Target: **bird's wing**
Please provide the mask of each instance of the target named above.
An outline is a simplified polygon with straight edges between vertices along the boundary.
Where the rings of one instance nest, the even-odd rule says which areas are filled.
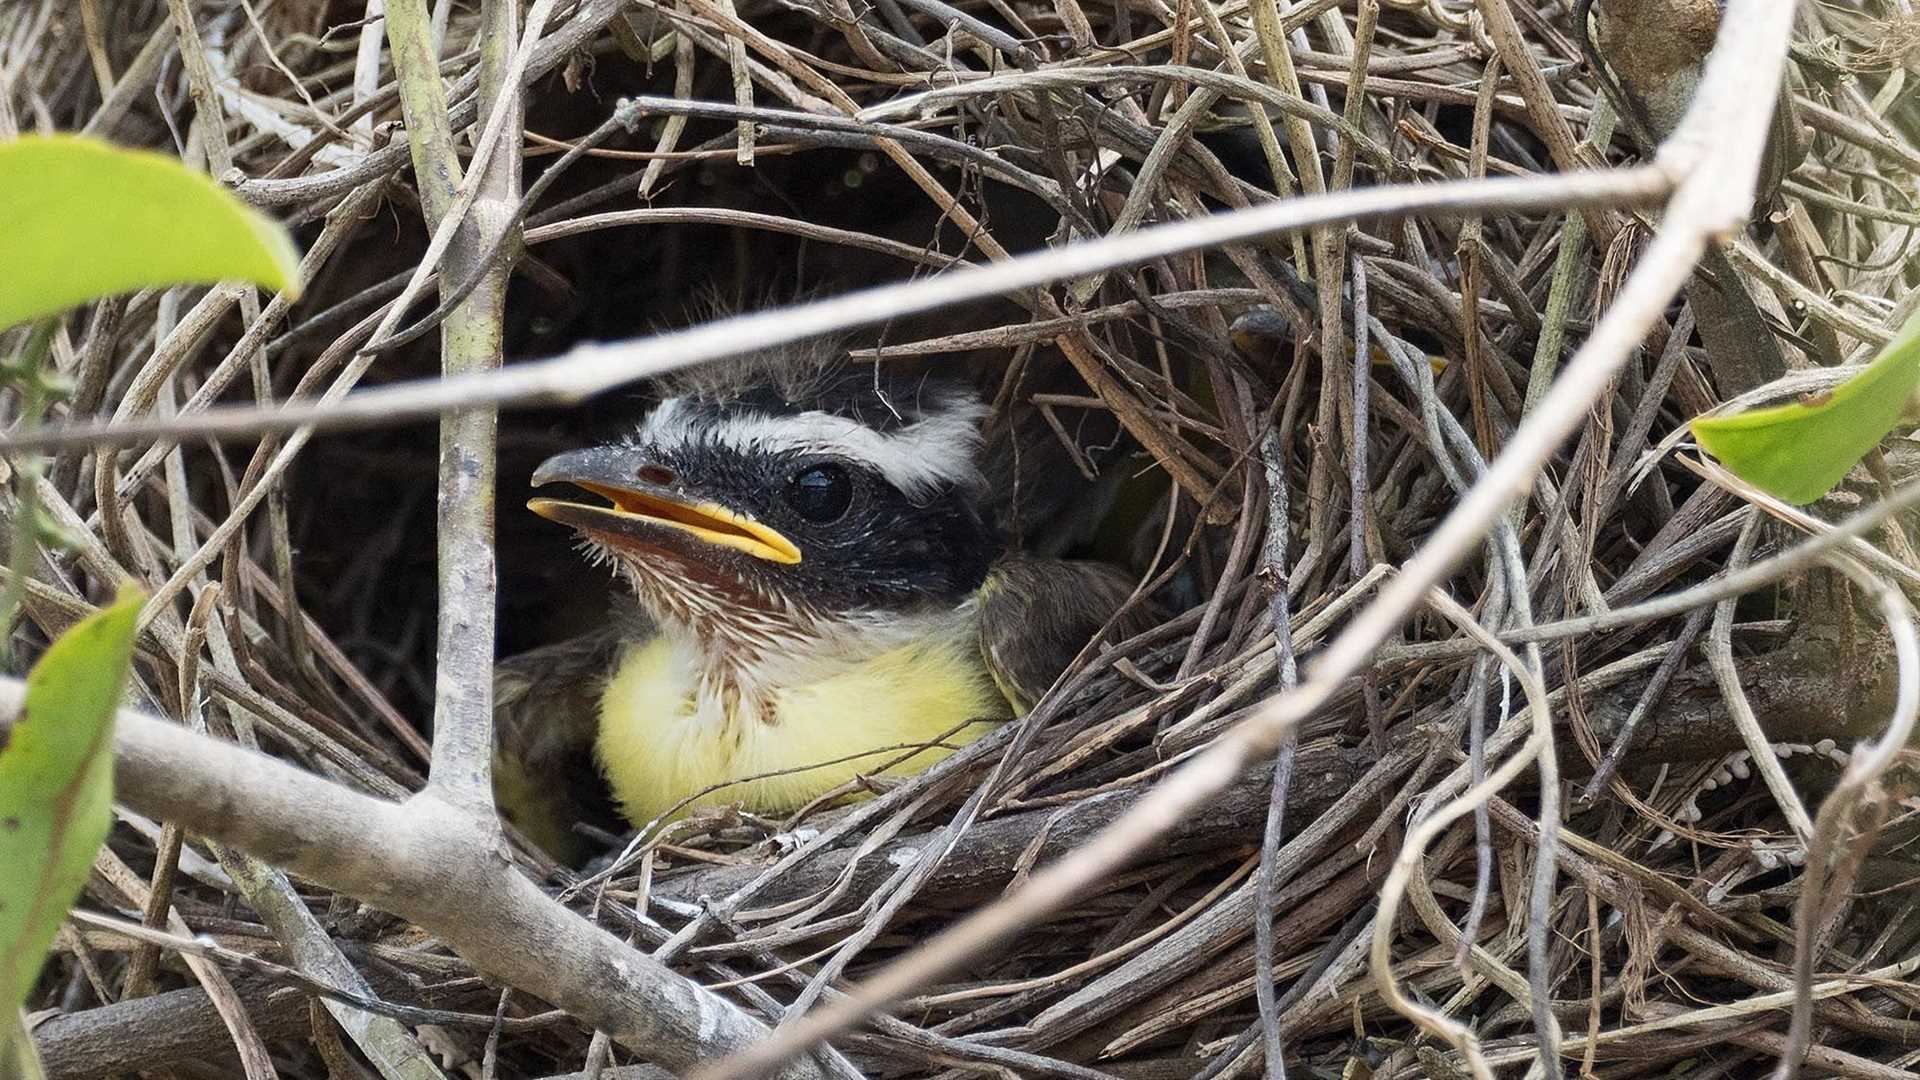
[[[1028,711],[1134,591],[1133,581],[1119,568],[1100,562],[1044,558],[1016,554],[997,563],[980,591],[979,645],[984,658],[999,687],[1019,713]],[[1117,641],[1153,626],[1157,612],[1142,602],[1127,611],[1116,630]]]
[[[618,832],[621,823],[594,755],[602,693],[623,649],[633,640],[631,627],[618,625],[499,661],[494,670],[495,795],[502,814],[529,838],[561,862],[576,863],[585,845],[572,826],[583,822]]]

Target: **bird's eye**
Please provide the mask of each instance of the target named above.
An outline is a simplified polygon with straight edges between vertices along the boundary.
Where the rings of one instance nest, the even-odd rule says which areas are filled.
[[[824,463],[810,466],[794,474],[789,480],[786,492],[787,503],[806,520],[821,524],[833,522],[845,515],[853,500],[854,482],[847,470],[836,464]]]

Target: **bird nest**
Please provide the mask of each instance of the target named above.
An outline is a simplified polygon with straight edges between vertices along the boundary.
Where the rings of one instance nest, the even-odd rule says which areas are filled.
[[[49,1074],[630,1076],[641,1063],[713,1067],[781,1021],[885,1004],[791,1074],[1242,1077],[1249,1074],[1375,1077],[1518,1075],[1537,1060],[1599,1076],[1752,1076],[1784,1059],[1818,1075],[1890,1077],[1920,1066],[1912,767],[1901,746],[1862,743],[1903,722],[1894,639],[1920,571],[1907,518],[1879,516],[1849,547],[1778,557],[1911,490],[1917,459],[1899,437],[1804,512],[1766,498],[1691,450],[1685,422],[1722,403],[1821,390],[1822,368],[1864,360],[1911,311],[1920,110],[1903,88],[1917,31],[1891,0],[1800,5],[1788,49],[1768,5],[1671,2],[1140,3],[541,0],[524,49],[510,4],[386,3],[390,27],[348,1],[25,3],[0,10],[0,129],[58,127],[182,153],[293,227],[306,258],[307,295],[290,307],[233,287],[153,290],[72,314],[51,353],[74,387],[48,424],[149,424],[107,449],[98,427],[50,451],[38,499],[64,534],[23,588],[26,654],[130,577],[155,594],[129,707],[246,743],[388,807],[424,787],[444,723],[485,698],[489,620],[503,657],[601,624],[611,590],[520,497],[541,458],[622,430],[647,402],[640,373],[729,351],[726,336],[676,338],[597,381],[522,385],[498,419],[455,413],[442,446],[426,413],[476,400],[432,392],[443,352],[385,320],[404,291],[411,323],[440,318],[411,279],[427,260],[447,287],[517,254],[501,312],[479,324],[518,363],[706,321],[750,345],[786,331],[695,303],[710,294],[778,305],[913,279],[864,303],[852,363],[931,355],[984,374],[994,406],[1113,417],[1127,483],[1083,551],[1125,563],[1166,621],[1088,650],[1031,712],[912,779],[873,780],[783,818],[705,810],[575,868],[519,844],[492,849],[549,897],[664,965],[593,966],[555,945],[548,973],[509,961],[514,934],[475,933],[513,888],[423,898],[407,818],[311,808],[315,835],[264,836],[242,791],[228,821],[164,822],[146,761],[122,741],[124,806],[79,907],[123,922],[73,921],[27,1007]],[[375,404],[308,434],[248,406],[351,392]],[[452,192],[446,157],[489,154],[464,227],[429,245]],[[415,174],[430,87],[445,91],[454,137]],[[1035,264],[1008,256],[1105,239],[1103,262]],[[1750,118],[1773,84],[1728,89],[1788,57],[1772,129]],[[1013,268],[936,309],[931,290]],[[226,405],[220,441],[180,423]],[[428,47],[392,61],[381,31]],[[200,802],[227,795],[216,758]]]

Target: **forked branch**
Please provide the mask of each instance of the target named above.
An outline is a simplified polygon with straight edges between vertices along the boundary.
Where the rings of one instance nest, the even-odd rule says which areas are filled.
[[[179,823],[192,834],[219,839],[300,877],[405,917],[433,934],[488,976],[550,1001],[649,1059],[674,1069],[745,1048],[766,1035],[768,1028],[726,1000],[672,971],[551,899],[517,870],[496,842],[497,831],[480,828],[469,813],[429,793],[398,803],[364,795],[279,761],[131,709],[118,716],[115,746],[117,797],[145,815]],[[24,702],[24,682],[0,677],[0,734],[10,729]],[[797,1080],[822,1074],[803,1060],[779,1074]]]

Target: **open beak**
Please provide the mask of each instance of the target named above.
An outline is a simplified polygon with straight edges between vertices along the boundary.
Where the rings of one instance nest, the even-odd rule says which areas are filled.
[[[599,447],[563,453],[542,464],[532,476],[534,486],[565,482],[610,501],[607,506],[553,498],[533,498],[526,506],[538,515],[573,528],[609,545],[643,551],[658,551],[663,548],[685,550],[689,540],[715,547],[740,551],[766,561],[789,565],[801,562],[801,552],[791,539],[749,517],[713,502],[690,498],[668,485],[641,480],[633,464],[635,450],[625,447]]]

